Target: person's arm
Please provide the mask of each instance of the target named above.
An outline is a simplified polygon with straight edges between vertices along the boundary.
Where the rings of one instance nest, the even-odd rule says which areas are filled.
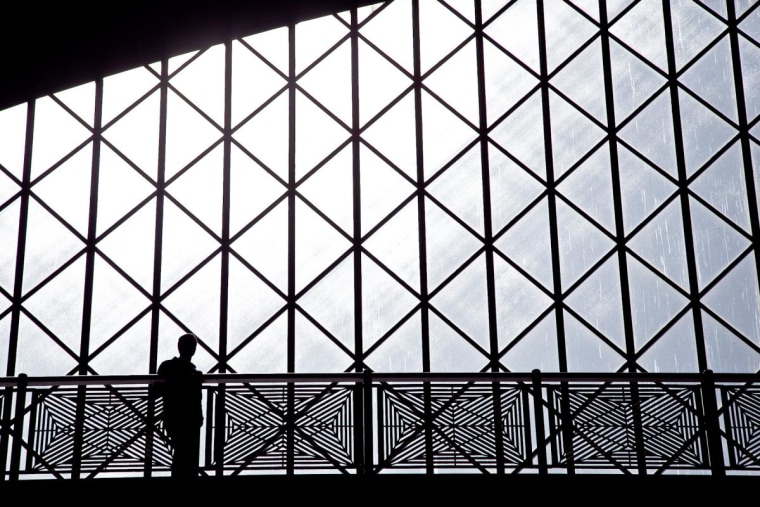
[[[156,399],[163,396],[165,391],[165,386],[166,368],[163,362],[159,367],[157,371],[157,375],[159,378],[152,382],[149,389],[150,391],[150,396],[154,399]]]

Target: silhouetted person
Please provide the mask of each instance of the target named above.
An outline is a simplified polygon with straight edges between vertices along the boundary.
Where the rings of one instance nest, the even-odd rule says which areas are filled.
[[[164,380],[155,384],[155,394],[163,398],[163,424],[173,449],[173,458],[170,476],[177,478],[197,478],[199,467],[200,429],[203,422],[202,399],[202,374],[190,360],[196,351],[198,341],[195,335],[188,333],[179,337],[178,342],[179,356],[163,361],[160,365],[156,374]]]

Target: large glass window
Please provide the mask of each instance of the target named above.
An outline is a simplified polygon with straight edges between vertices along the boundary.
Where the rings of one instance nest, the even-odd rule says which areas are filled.
[[[176,338],[185,329],[201,337],[196,363],[206,372],[478,371],[691,372],[756,372],[760,366],[760,296],[757,265],[760,86],[760,8],[757,1],[642,0],[626,1],[395,0],[271,30],[150,64],[0,111],[0,360],[6,375],[139,374],[154,372],[158,361],[175,354]]]

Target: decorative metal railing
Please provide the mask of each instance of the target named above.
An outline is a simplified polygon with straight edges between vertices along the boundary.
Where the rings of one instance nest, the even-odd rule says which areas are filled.
[[[460,472],[489,474],[600,473],[647,475],[668,474],[737,475],[760,474],[760,376],[733,374],[564,374],[533,372],[525,374],[381,374],[368,372],[325,375],[261,375],[221,374],[204,376],[205,417],[201,454],[202,475],[231,475],[321,473],[372,475],[403,472],[422,474]],[[5,481],[44,477],[61,479],[124,476],[168,476],[172,456],[160,422],[162,403],[149,397],[149,384],[158,380],[154,375],[136,376],[26,377],[0,377],[0,412],[3,416],[0,437],[0,477]]]

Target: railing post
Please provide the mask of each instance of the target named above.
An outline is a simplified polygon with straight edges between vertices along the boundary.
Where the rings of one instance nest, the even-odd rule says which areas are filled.
[[[496,475],[504,475],[505,471],[504,433],[504,428],[502,407],[503,386],[501,380],[494,380],[491,385],[493,397],[493,420],[494,442],[494,451],[496,458]]]
[[[536,434],[536,440],[538,464],[538,470],[539,474],[544,475],[548,473],[547,466],[545,443],[545,435],[544,416],[542,390],[541,373],[539,369],[534,369],[532,372],[532,384],[534,404],[534,414]]]
[[[365,369],[363,373],[362,388],[362,412],[363,410],[362,421],[363,428],[362,435],[362,458],[361,471],[362,475],[367,476],[372,474],[373,464],[373,428],[372,373],[369,369]]]
[[[0,406],[1,410],[0,417],[0,482],[7,480],[7,466],[8,448],[11,438],[10,434],[12,401],[14,392],[14,387],[8,384],[4,389]]]
[[[213,410],[213,413],[206,416],[210,421],[213,417],[214,433],[214,438],[213,457],[215,464],[215,470],[216,476],[220,477],[224,475],[226,435],[226,384],[218,383],[213,390],[207,390],[207,399],[211,401],[207,404],[208,410]]]
[[[156,412],[156,402],[155,389],[152,382],[150,380],[147,385],[147,390],[148,402],[146,422],[147,427],[146,436],[145,462],[144,465],[144,477],[149,478],[152,476],[153,462],[154,444],[156,425],[155,410]]]
[[[28,383],[28,376],[22,373],[18,377],[18,385],[14,401],[15,409],[11,450],[11,460],[9,477],[10,481],[18,481],[20,472],[20,463],[23,432],[23,418],[24,408]]]
[[[76,414],[74,423],[73,446],[72,468],[71,475],[71,479],[80,479],[81,475],[82,455],[83,451],[85,424],[85,417],[87,398],[88,385],[81,385],[77,387],[77,393]]]
[[[704,371],[702,385],[702,393],[706,435],[709,452],[709,461],[710,467],[714,476],[726,476],[724,458],[719,423],[713,371],[709,369]]]

